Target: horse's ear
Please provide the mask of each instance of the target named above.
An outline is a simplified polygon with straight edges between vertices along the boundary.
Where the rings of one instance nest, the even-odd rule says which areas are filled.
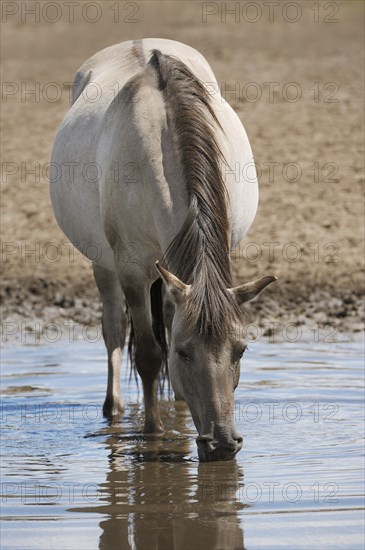
[[[191,285],[186,285],[179,279],[170,272],[161,266],[158,261],[155,262],[156,268],[163,280],[168,293],[172,299],[174,303],[179,304],[185,301],[190,293]]]
[[[232,294],[233,294],[239,306],[251,300],[257,296],[263,289],[271,283],[277,280],[277,277],[273,276],[266,276],[257,280],[247,283],[241,285],[227,290]]]

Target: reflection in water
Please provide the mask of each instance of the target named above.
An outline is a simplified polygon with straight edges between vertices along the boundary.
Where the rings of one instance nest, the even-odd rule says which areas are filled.
[[[143,417],[143,398],[133,383],[123,386],[127,412],[121,423],[108,426],[102,415],[101,406],[105,384],[105,352],[103,346],[86,344],[9,348],[2,352],[3,397],[1,410],[2,446],[2,546],[8,549],[51,550],[87,550],[238,549],[261,550],[271,548],[288,550],[329,549],[363,550],[363,431],[359,412],[363,405],[363,342],[344,344],[284,344],[274,347],[264,342],[255,344],[255,351],[247,357],[236,393],[235,414],[237,426],[244,435],[244,447],[234,461],[198,464],[195,440],[196,432],[187,407],[182,403],[162,398],[160,407],[166,430],[161,439],[146,438],[142,435]]]
[[[144,450],[134,451],[132,461],[126,443],[126,439],[119,440],[113,436],[109,436],[106,443],[110,450],[110,467],[106,481],[101,487],[101,500],[106,503],[97,510],[109,516],[99,524],[102,530],[99,547],[103,550],[128,549],[168,550],[204,549],[219,550],[244,549],[243,533],[237,512],[245,506],[238,501],[239,488],[243,485],[243,470],[234,460],[223,462],[198,464],[186,458],[190,451],[191,439],[187,438],[181,441],[179,445],[165,438],[161,440],[147,441]],[[183,433],[187,429],[183,424],[184,417],[181,410],[175,410],[174,420],[175,428]],[[135,442],[128,444],[135,448]]]

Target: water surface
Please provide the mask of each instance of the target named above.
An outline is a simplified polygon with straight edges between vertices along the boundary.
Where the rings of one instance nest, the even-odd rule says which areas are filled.
[[[141,391],[123,375],[123,392],[126,403],[126,414],[123,423],[110,425],[103,419],[101,410],[106,384],[105,350],[102,343],[77,342],[4,348],[2,370],[2,549],[106,549],[187,550],[292,549],[363,549],[363,448],[362,435],[363,389],[362,342],[348,340],[335,343],[253,343],[244,357],[240,384],[236,392],[236,422],[244,437],[244,448],[233,461],[199,464],[195,442],[196,433],[186,406],[165,396],[160,405],[166,433],[160,440],[142,437],[143,405]]]

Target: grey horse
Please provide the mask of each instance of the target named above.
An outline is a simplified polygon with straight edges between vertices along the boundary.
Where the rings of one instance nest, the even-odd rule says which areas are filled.
[[[253,222],[258,204],[258,186],[254,167],[249,179],[247,167],[253,165],[252,151],[245,131],[238,117],[222,97],[212,70],[202,55],[187,45],[165,39],[145,39],[125,42],[102,50],[84,63],[74,81],[72,106],[64,118],[55,140],[51,165],[51,198],[56,218],[63,232],[79,250],[93,261],[94,276],[103,302],[102,326],[108,357],[108,378],[104,414],[113,417],[124,411],[120,390],[120,363],[127,330],[126,301],[133,328],[133,358],[143,386],[145,410],[144,433],[161,433],[163,429],[158,407],[158,379],[164,357],[168,355],[169,375],[176,397],[186,401],[198,433],[197,441],[199,457],[202,461],[233,458],[243,445],[233,421],[234,392],[240,377],[240,360],[246,347],[242,329],[243,319],[242,306],[277,278],[270,276],[232,288],[229,254],[240,242]],[[165,325],[170,338],[167,352]]]

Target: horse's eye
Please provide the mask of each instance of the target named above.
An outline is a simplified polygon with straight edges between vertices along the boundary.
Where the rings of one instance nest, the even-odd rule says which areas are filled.
[[[182,359],[186,362],[190,362],[191,360],[190,356],[183,351],[181,350],[176,350],[176,352],[179,356]]]

